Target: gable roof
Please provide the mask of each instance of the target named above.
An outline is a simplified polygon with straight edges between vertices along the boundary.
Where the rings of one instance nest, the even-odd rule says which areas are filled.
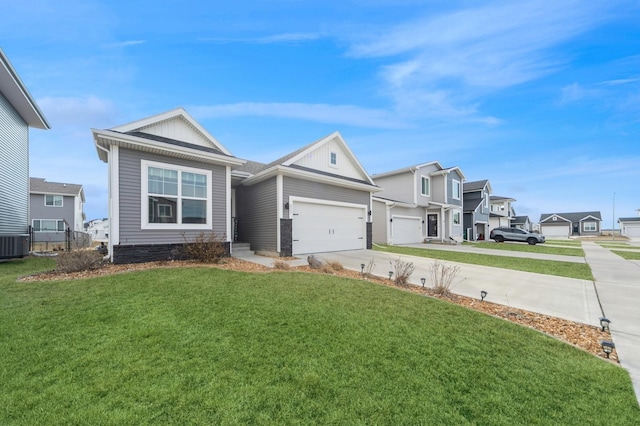
[[[84,200],[84,194],[82,185],[56,182],[48,182],[43,178],[30,177],[30,188],[29,192],[35,194],[53,194],[58,195],[81,196],[82,200]]]
[[[252,175],[243,181],[243,184],[252,185],[279,173],[286,174],[305,179],[306,178],[323,179],[330,183],[347,186],[357,185],[361,189],[377,191],[381,189],[376,185],[349,148],[339,132],[335,132],[300,148],[282,157],[267,164],[255,162],[248,162],[237,170],[241,172],[247,172]],[[344,151],[344,152],[355,167],[360,177],[356,178],[317,169],[296,164],[297,161],[305,157],[331,141],[336,142]]]
[[[510,197],[498,196],[491,195],[490,197],[490,201],[492,202],[509,201],[518,201],[515,199]]]
[[[540,219],[540,223],[547,221],[551,221],[554,216],[569,222],[579,222],[590,218],[595,220],[602,221],[601,214],[599,211],[593,211],[591,212],[581,212],[559,213],[553,213],[541,214]]]
[[[378,178],[396,175],[401,174],[408,172],[413,172],[431,165],[435,165],[438,171],[445,169],[438,161],[433,161],[406,167],[401,168],[386,172],[372,175],[373,178]]]
[[[491,187],[489,182],[490,181],[485,179],[485,180],[466,182],[463,185],[463,193],[466,192],[473,192],[482,190],[486,188],[489,193],[491,192]]]
[[[640,217],[622,217],[618,219],[618,223],[625,222],[640,222]]]
[[[29,127],[43,129],[50,129],[50,125],[11,64],[1,48],[0,49],[0,92],[8,101]]]
[[[245,161],[235,157],[218,141],[203,128],[181,107],[176,109],[105,130],[92,129],[95,143],[99,158],[104,162],[108,162],[108,150],[110,146],[116,146],[201,162],[235,166],[243,165]]]
[[[528,216],[524,215],[525,216],[516,216],[512,217],[511,222],[513,224],[524,224],[530,221]]]
[[[466,212],[472,212],[476,210],[482,203],[484,200],[481,198],[477,199],[473,199],[471,200],[465,199],[463,199],[463,211]]]

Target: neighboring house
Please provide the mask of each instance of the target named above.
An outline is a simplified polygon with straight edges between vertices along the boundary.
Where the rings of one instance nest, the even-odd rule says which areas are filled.
[[[602,218],[599,211],[591,212],[554,213],[542,214],[540,218],[540,232],[548,238],[558,237],[565,238],[572,236],[595,236],[600,235]]]
[[[532,225],[530,221],[528,216],[516,216],[518,215],[514,216],[511,222],[511,226],[514,227],[527,231],[532,231]]]
[[[382,244],[405,244],[436,240],[442,242],[463,241],[463,184],[466,177],[458,167],[443,168],[438,161],[434,161],[371,176],[376,184],[383,190],[373,199],[373,241]]]
[[[640,238],[640,209],[637,210],[638,216],[634,217],[619,218],[618,222],[620,226],[621,235],[630,238]]]
[[[234,156],[183,109],[179,108],[167,112],[106,130],[92,129],[95,145],[100,159],[108,164],[109,195],[109,234],[108,251],[113,263],[130,263],[169,259],[176,255],[176,248],[204,233],[212,232],[225,242],[227,251],[231,250],[232,230],[231,171],[246,162]]]
[[[513,215],[512,203],[516,201],[515,199],[509,197],[495,196],[490,196],[490,228],[492,229],[498,227],[510,227],[514,214]]]
[[[34,242],[65,242],[65,232],[68,228],[73,233],[79,232],[84,234],[84,221],[85,217],[84,210],[85,197],[82,185],[65,183],[49,182],[41,178],[30,178],[30,223],[32,227]]]
[[[299,255],[309,253],[371,248],[371,225],[372,193],[379,190],[337,131],[321,139],[268,164],[248,162],[233,173],[234,183],[234,215],[237,219],[237,240],[249,244],[254,252],[283,256]]]
[[[479,180],[481,181],[465,182],[463,186],[463,192],[464,232],[467,240],[471,241],[488,239],[489,235],[490,196],[492,191],[491,186],[488,180]]]
[[[109,218],[104,218],[102,219],[95,219],[90,221],[85,225],[85,229],[93,241],[104,242],[108,242],[109,232]]]
[[[49,129],[49,124],[2,50],[0,48],[0,259],[22,257],[28,254],[29,248],[29,128]]]

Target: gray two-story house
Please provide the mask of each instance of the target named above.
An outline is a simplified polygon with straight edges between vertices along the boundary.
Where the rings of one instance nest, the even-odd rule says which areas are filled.
[[[80,233],[84,234],[84,222],[86,218],[84,212],[85,197],[82,185],[66,183],[49,182],[42,178],[30,178],[30,222],[33,232],[33,242],[55,243],[65,241],[67,231],[71,232],[70,238],[81,238]]]
[[[417,243],[425,241],[458,242],[463,240],[463,185],[465,177],[459,167],[443,168],[437,160],[371,176],[375,183],[381,190],[373,199],[373,242],[381,244],[402,244]]]
[[[29,128],[49,129],[49,124],[2,50],[0,48],[0,259],[23,257],[28,254],[29,248]]]
[[[466,240],[470,241],[481,240],[489,239],[490,207],[490,198],[492,190],[488,180],[479,180],[481,181],[465,182],[463,186],[464,236]]]

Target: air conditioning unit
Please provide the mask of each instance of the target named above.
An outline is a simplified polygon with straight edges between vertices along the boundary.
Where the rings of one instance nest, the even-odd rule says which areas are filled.
[[[6,235],[0,236],[0,259],[21,258],[29,254],[29,234],[24,234],[22,235]]]

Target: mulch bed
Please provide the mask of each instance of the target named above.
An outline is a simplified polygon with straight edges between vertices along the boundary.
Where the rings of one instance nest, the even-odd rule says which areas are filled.
[[[539,331],[573,345],[599,357],[606,358],[599,342],[603,340],[612,340],[608,331],[603,331],[598,327],[502,305],[450,293],[446,294],[438,294],[430,288],[423,288],[411,285],[396,285],[393,281],[374,276],[367,276],[367,280],[380,284],[443,300],[519,324]],[[288,268],[284,262],[277,262],[280,267],[275,269],[234,258],[226,258],[219,264],[206,264],[184,261],[175,261],[153,262],[137,264],[118,265],[108,264],[98,269],[71,273],[61,273],[53,271],[45,272],[22,277],[19,281],[26,282],[77,279],[89,278],[156,268],[169,268],[198,266],[257,273],[266,273],[276,270],[291,270],[312,273],[329,273],[339,276],[357,279],[363,279],[363,275],[355,271],[337,268],[331,268],[313,269],[308,266]],[[615,349],[608,359],[615,363],[619,362]]]

